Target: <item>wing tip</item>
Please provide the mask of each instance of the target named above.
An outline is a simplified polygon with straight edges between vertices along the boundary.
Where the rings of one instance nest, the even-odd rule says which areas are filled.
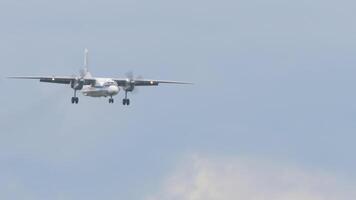
[[[196,83],[191,82],[187,82],[173,81],[162,81],[161,83],[175,84],[186,85],[193,85]]]

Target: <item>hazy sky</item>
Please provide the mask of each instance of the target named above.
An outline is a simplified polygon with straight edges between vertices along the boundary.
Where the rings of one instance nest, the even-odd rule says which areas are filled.
[[[356,25],[355,2],[346,0],[335,1],[327,0],[297,1],[275,0],[183,0],[179,1],[155,0],[151,1],[119,0],[84,1],[0,0],[0,69],[2,94],[0,100],[0,199],[17,200],[131,199],[146,200],[208,200],[255,199],[292,200],[351,199],[355,197],[356,183],[356,122]],[[83,48],[90,49],[90,70],[94,76],[122,77],[130,70],[146,78],[169,79],[195,82],[193,86],[163,86],[151,88],[140,88],[137,93],[130,95],[132,105],[128,108],[121,105],[122,93],[115,98],[117,103],[110,105],[106,99],[81,97],[80,105],[72,105],[70,101],[73,92],[69,86],[45,84],[34,81],[7,80],[3,77],[14,75],[75,75],[83,64]]]

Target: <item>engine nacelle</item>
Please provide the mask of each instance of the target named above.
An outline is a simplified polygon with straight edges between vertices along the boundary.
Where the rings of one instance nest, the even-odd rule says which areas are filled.
[[[84,79],[77,79],[71,82],[71,87],[76,90],[81,90],[83,88],[84,84]]]
[[[123,88],[125,91],[132,92],[134,90],[135,86],[134,84],[128,84],[123,87]]]

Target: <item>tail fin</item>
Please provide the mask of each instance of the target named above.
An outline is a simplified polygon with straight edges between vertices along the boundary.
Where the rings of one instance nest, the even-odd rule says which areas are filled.
[[[80,72],[81,77],[86,78],[91,78],[92,76],[89,71],[88,66],[88,55],[89,51],[86,47],[84,50],[84,64],[83,68],[84,67]]]
[[[88,55],[89,51],[86,47],[84,50],[84,68],[86,68],[87,70],[88,66]]]

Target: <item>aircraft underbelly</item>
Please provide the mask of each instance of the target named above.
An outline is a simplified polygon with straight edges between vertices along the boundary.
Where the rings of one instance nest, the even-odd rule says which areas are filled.
[[[117,85],[110,85],[108,86],[94,86],[96,87],[90,86],[84,86],[81,92],[84,96],[97,97],[110,97],[114,96],[118,94],[120,89]]]
[[[109,96],[108,92],[104,90],[99,90],[95,91],[87,91],[82,93],[86,96],[97,97],[104,97]]]
[[[83,90],[82,92],[84,96],[97,97],[106,97],[111,96],[111,95],[108,90],[104,89],[92,89],[88,90]],[[113,95],[115,95],[114,93]]]

